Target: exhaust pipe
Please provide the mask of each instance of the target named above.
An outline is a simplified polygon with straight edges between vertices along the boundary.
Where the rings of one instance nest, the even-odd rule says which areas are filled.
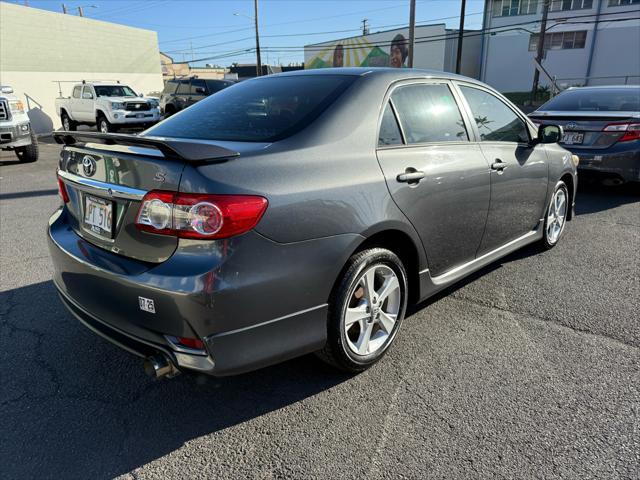
[[[179,374],[179,371],[165,355],[159,354],[154,356],[146,357],[143,362],[143,366],[146,374],[153,378],[159,379],[164,377],[171,378]]]
[[[624,182],[621,178],[617,177],[610,177],[602,179],[602,185],[606,187],[610,187],[622,185]]]

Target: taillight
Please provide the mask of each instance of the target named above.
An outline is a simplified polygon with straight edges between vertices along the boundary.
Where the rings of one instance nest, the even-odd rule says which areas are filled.
[[[239,195],[211,195],[183,193],[160,191],[151,191],[145,195],[137,215],[136,226],[140,229],[152,233],[176,236],[182,238],[207,239],[217,239],[230,237],[244,233],[254,228],[264,213],[268,204],[267,200],[261,196]]]
[[[204,350],[204,343],[200,339],[185,337],[177,337],[176,340],[179,345],[182,346],[193,349]]]
[[[613,123],[606,126],[602,131],[608,132],[612,132],[623,133],[623,135],[616,141],[620,142],[636,140],[640,139],[640,123]]]
[[[66,186],[62,180],[58,174],[57,179],[59,196],[65,204],[69,202],[69,198],[68,193],[66,189]]]

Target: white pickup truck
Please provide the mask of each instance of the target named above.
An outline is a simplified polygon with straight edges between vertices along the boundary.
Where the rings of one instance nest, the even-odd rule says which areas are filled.
[[[31,127],[30,121],[22,102],[17,96],[13,95],[13,88],[9,86],[0,86],[0,150],[10,150],[14,151],[20,162],[35,162],[38,158],[38,145],[36,137]]]
[[[115,131],[119,128],[147,127],[158,122],[161,118],[158,99],[140,96],[129,86],[117,83],[82,82],[73,86],[71,97],[60,97],[55,100],[56,112],[59,116],[64,130],[69,131],[76,130],[78,125],[95,125],[100,132],[106,133]]]

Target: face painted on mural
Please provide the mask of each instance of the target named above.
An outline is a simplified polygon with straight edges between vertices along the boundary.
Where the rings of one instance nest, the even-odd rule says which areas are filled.
[[[403,67],[408,54],[407,44],[406,40],[404,36],[400,34],[397,34],[392,41],[390,49],[389,65],[390,67],[401,68]]]

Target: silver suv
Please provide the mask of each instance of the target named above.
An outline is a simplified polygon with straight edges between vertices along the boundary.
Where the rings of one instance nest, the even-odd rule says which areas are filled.
[[[23,103],[14,95],[12,87],[6,86],[0,86],[0,149],[5,150],[14,150],[20,162],[35,162],[38,158],[38,149],[37,140],[32,130],[28,116],[25,112]]]

